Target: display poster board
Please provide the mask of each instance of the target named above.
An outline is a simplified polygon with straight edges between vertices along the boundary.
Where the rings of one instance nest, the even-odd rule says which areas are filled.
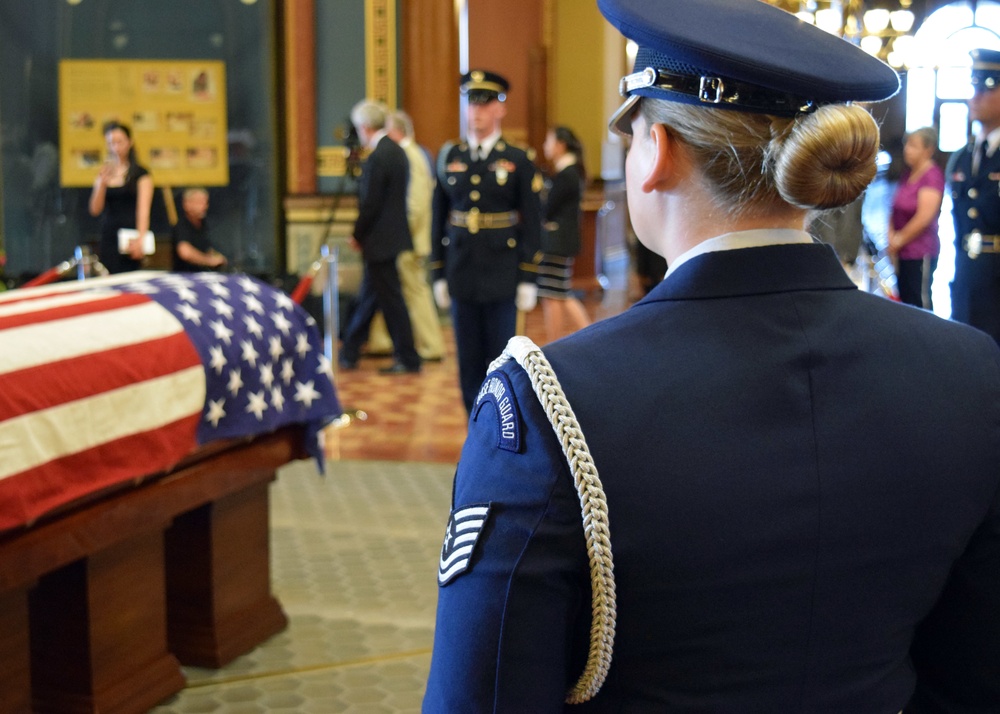
[[[60,176],[63,187],[90,187],[101,164],[107,158],[107,147],[101,129],[106,121],[116,120],[130,127],[139,162],[149,169],[157,186],[218,186],[228,184],[228,159],[225,66],[222,61],[156,60],[62,60],[59,66]]]

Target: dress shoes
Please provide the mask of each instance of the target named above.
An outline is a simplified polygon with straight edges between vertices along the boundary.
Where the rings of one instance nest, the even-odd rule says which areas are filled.
[[[338,365],[340,369],[345,371],[349,371],[357,369],[357,361],[352,361],[342,356],[338,358]]]
[[[413,366],[408,366],[399,362],[395,362],[390,366],[379,369],[379,373],[389,375],[412,374],[420,373],[421,369],[420,365]]]

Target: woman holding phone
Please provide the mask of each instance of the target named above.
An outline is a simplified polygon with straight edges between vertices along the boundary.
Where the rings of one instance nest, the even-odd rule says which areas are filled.
[[[124,250],[120,251],[118,230],[125,228],[137,229],[137,236],[143,236],[150,228],[150,210],[153,193],[153,182],[148,170],[137,162],[131,132],[127,126],[115,121],[104,124],[103,131],[110,156],[101,168],[94,183],[89,203],[90,215],[101,217],[101,237],[98,250],[100,260],[110,273],[118,273],[139,269],[144,253],[142,240],[137,237],[128,241]]]

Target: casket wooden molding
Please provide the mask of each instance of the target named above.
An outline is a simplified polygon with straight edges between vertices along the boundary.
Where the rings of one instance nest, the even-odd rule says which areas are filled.
[[[302,427],[286,427],[272,434],[246,440],[219,442],[203,447],[171,471],[138,479],[132,485],[61,510],[26,528],[0,536],[0,712],[73,712],[129,714],[144,712],[185,685],[179,663],[219,668],[284,628],[288,620],[271,592],[268,514],[268,488],[279,466],[306,456]]]

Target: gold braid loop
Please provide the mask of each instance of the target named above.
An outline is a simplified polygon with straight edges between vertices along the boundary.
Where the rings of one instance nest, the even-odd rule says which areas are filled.
[[[554,430],[571,471],[579,498],[590,567],[592,595],[592,620],[587,663],[578,681],[568,692],[566,702],[571,705],[586,702],[597,694],[606,679],[612,659],[616,622],[616,597],[607,502],[599,476],[580,426],[552,368],[540,348],[527,338],[520,335],[510,340],[503,354],[490,365],[489,371],[493,371],[512,358],[527,372],[533,388]]]

